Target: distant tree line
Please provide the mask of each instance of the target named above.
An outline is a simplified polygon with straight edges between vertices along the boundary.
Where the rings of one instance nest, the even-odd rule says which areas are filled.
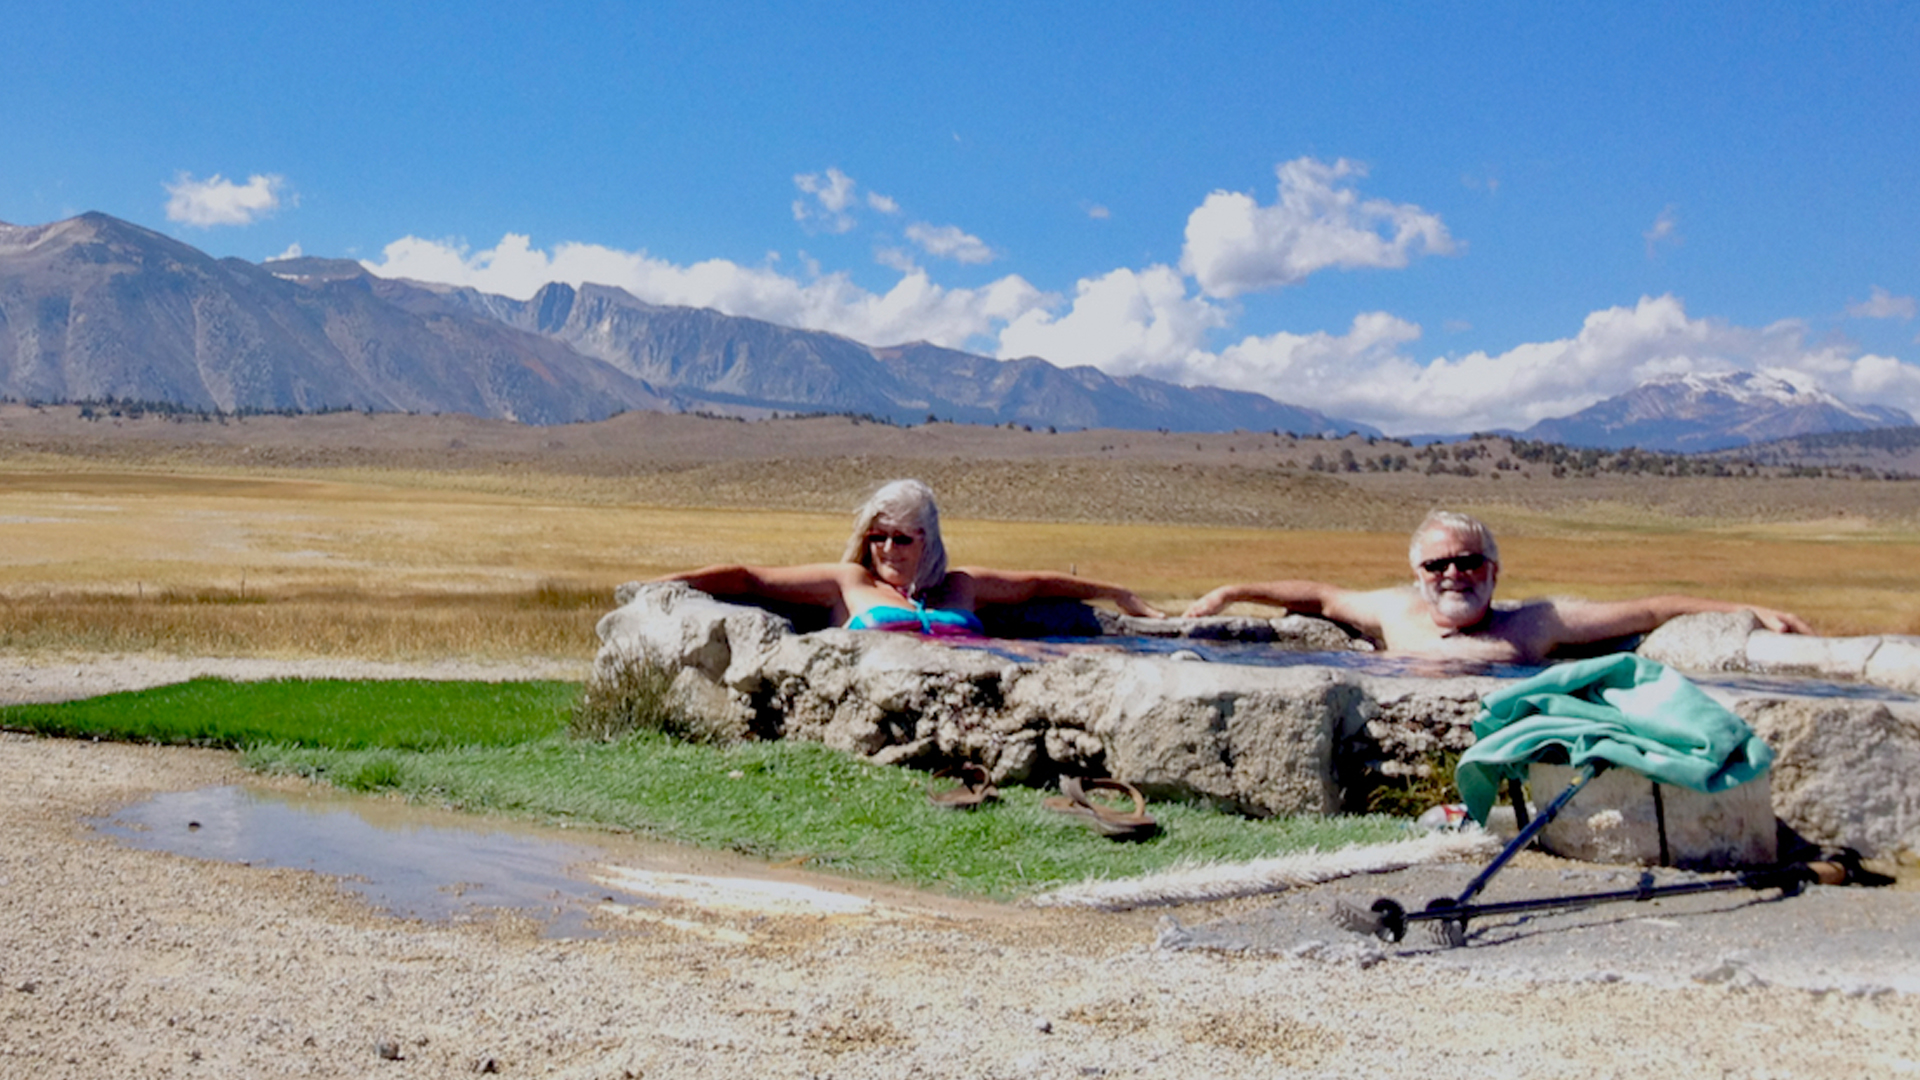
[[[209,409],[172,402],[110,397],[100,398],[62,399],[21,399],[0,396],[0,401],[37,408],[56,406],[77,406],[79,418],[92,421],[107,419],[142,419],[150,415],[176,422],[217,422],[259,416],[279,416],[286,417],[326,415],[363,410],[351,405],[322,406],[304,409],[287,407],[275,409],[245,406],[232,410]]]
[[[1532,466],[1556,478],[1590,478],[1604,476],[1720,477],[1739,478],[1765,475],[1845,479],[1912,480],[1911,474],[1858,464],[1820,465],[1724,456],[1706,456],[1628,448],[1610,450],[1499,436],[1476,435],[1463,442],[1417,447],[1399,440],[1368,438],[1362,453],[1348,446],[1331,455],[1316,452],[1306,466],[1310,471],[1334,473],[1416,472],[1426,475],[1454,475],[1466,477],[1533,471]],[[1383,442],[1395,448],[1377,454],[1371,452]]]

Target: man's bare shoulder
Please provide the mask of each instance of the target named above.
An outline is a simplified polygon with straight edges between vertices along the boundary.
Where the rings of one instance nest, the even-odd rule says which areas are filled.
[[[1535,598],[1499,606],[1493,614],[1492,634],[1515,646],[1516,659],[1526,662],[1540,662],[1562,647],[1586,644],[1618,635],[1605,620],[1596,621],[1592,618],[1595,605],[1588,601],[1566,598]]]
[[[1326,611],[1330,617],[1380,630],[1410,621],[1430,622],[1424,604],[1415,588],[1406,585],[1370,590],[1341,590],[1329,598]]]

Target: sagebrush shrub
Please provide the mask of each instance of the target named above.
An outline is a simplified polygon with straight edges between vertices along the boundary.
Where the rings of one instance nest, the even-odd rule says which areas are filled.
[[[674,689],[676,669],[645,655],[637,655],[612,665],[599,664],[585,683],[569,718],[569,731],[573,738],[612,742],[641,731],[660,732],[692,743],[720,742],[729,737]]]

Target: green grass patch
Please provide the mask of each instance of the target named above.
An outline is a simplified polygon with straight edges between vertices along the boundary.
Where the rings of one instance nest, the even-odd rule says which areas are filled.
[[[1000,800],[968,812],[937,809],[926,800],[927,772],[879,765],[811,743],[777,742],[695,745],[649,731],[612,744],[553,738],[509,748],[478,747],[405,755],[376,751],[342,752],[280,745],[257,747],[247,757],[251,768],[302,775],[352,788],[395,791],[413,799],[461,808],[623,828],[655,838],[853,875],[1002,899],[1088,878],[1125,877],[1185,864],[1260,858],[1313,847],[1324,849],[1406,837],[1406,820],[1381,816],[1250,819],[1183,802],[1149,804],[1164,829],[1146,843],[1119,843],[1099,836],[1076,819],[1043,809],[1044,790],[1003,788]]]
[[[1019,787],[1003,789],[1000,800],[969,812],[936,809],[927,802],[928,773],[881,765],[806,742],[691,743],[659,732],[639,731],[614,741],[572,738],[565,732],[582,687],[570,683],[328,682],[239,683],[204,680],[172,687],[62,704],[0,708],[0,725],[58,735],[241,747],[249,767],[263,772],[304,776],[348,790],[396,794],[431,804],[627,830],[665,840],[965,895],[1010,898],[1090,878],[1126,877],[1189,864],[1250,859],[1406,836],[1405,820],[1382,816],[1248,819],[1197,804],[1151,803],[1163,832],[1144,843],[1120,843],[1100,837],[1075,818],[1047,811],[1040,804],[1049,792]]]
[[[549,736],[563,729],[578,686],[564,681],[500,682],[301,680],[238,682],[221,679],[199,679],[179,684],[61,703],[0,707],[0,727],[54,736],[206,746],[239,749],[268,742],[344,750],[373,749],[423,751],[462,746],[510,746]]]

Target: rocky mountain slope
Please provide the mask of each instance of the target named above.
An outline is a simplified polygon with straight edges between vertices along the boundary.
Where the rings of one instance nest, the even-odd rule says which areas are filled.
[[[1020,423],[1036,427],[1203,431],[1276,430],[1299,434],[1379,434],[1375,429],[1251,393],[1185,386],[1139,377],[1117,379],[1090,367],[1061,368],[1037,357],[1006,361],[920,343],[876,348],[833,334],[789,328],[705,309],[651,305],[618,288],[589,284],[575,288],[556,282],[523,303],[466,289],[432,290],[445,301],[559,340],[671,393],[685,408],[739,415],[826,411],[869,415],[897,422],[917,422],[931,416],[964,423]]]
[[[343,408],[396,412],[458,412],[544,424],[603,418],[625,410],[666,408],[666,399],[642,381],[548,339],[492,321],[397,305],[382,295],[381,283],[363,274],[282,278],[267,266],[213,257],[160,234],[102,214],[89,214],[38,228],[0,225],[0,395],[26,401],[140,401],[202,411],[318,411]]]

